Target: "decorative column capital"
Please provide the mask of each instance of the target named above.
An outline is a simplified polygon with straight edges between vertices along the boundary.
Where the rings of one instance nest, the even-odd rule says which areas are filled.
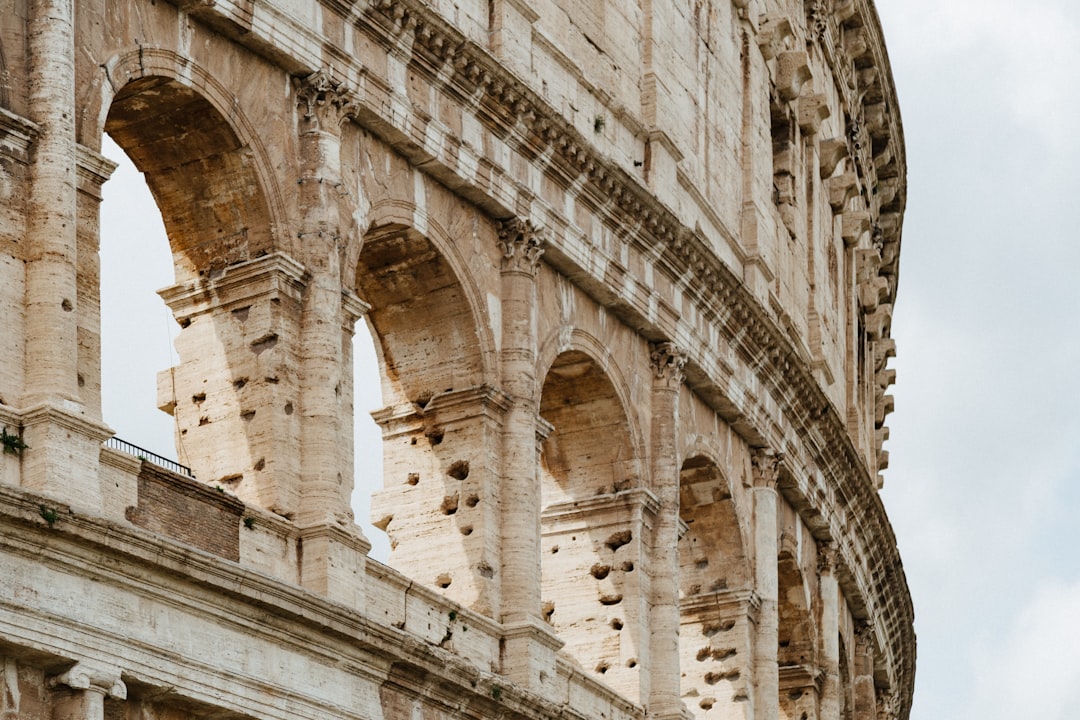
[[[835,574],[838,555],[837,549],[834,543],[830,542],[823,542],[818,545],[817,554],[817,567],[819,575],[827,575],[831,576]]]
[[[48,684],[53,687],[62,685],[74,690],[81,690],[101,693],[102,695],[122,700],[127,698],[127,689],[117,669],[91,665],[80,661],[64,673],[51,677]]]
[[[760,448],[752,451],[751,455],[753,479],[753,487],[776,489],[779,476],[780,465],[784,455],[765,448]]]
[[[513,217],[499,223],[498,234],[499,234],[498,245],[503,254],[502,272],[514,272],[535,275],[539,265],[540,258],[544,251],[543,228],[534,227],[531,221]]]
[[[855,652],[859,655],[864,655],[869,658],[873,658],[874,648],[876,644],[874,629],[869,623],[862,623],[855,627]]]
[[[334,78],[330,68],[322,68],[303,78],[293,78],[293,85],[297,100],[297,106],[301,113],[303,121],[301,132],[326,131],[337,134],[344,122],[356,113],[356,106],[352,98],[352,94],[343,81]]]
[[[682,383],[685,377],[684,369],[687,361],[687,354],[680,348],[669,340],[660,342],[650,343],[650,363],[657,385],[676,390]]]

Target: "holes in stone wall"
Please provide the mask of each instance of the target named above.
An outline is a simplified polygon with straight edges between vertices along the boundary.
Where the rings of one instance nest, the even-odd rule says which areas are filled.
[[[700,663],[708,660],[717,661],[723,661],[735,656],[738,652],[733,648],[714,648],[711,646],[706,646],[698,650],[696,658]]]
[[[406,480],[406,484],[413,486],[418,485],[420,478],[420,474],[415,472],[411,473],[408,473]]]
[[[636,658],[631,658],[626,662],[626,666],[631,669],[636,667],[637,666],[637,662]]]
[[[722,681],[736,681],[740,676],[740,672],[736,669],[724,672],[709,672],[704,675],[704,681],[709,685],[714,685]]]
[[[599,601],[603,606],[610,606],[620,604],[623,598],[622,594],[615,593],[613,594],[601,594]]]
[[[623,621],[619,618],[613,618],[610,623],[610,626],[616,631],[621,631],[624,626]]]
[[[451,465],[447,472],[449,476],[460,481],[465,480],[469,474],[469,462],[466,460],[458,460]]]
[[[469,508],[475,507],[479,502],[479,498],[477,494],[471,494],[466,497],[465,503]]]
[[[608,538],[605,544],[608,548],[614,552],[619,548],[631,542],[632,538],[632,532],[628,530],[624,530],[613,534]]]
[[[594,564],[590,571],[593,577],[599,580],[606,578],[611,570],[610,565]]]
[[[552,601],[543,601],[541,608],[541,613],[542,617],[548,624],[552,624],[552,617],[555,611],[555,603]]]
[[[250,347],[251,351],[257,356],[266,351],[272,349],[276,346],[278,339],[277,333],[269,333],[251,342]]]
[[[623,572],[633,572],[635,568],[634,562],[630,561],[625,561],[621,564],[619,569]]]
[[[456,513],[458,509],[459,497],[457,493],[444,497],[441,508],[444,515],[452,515]]]
[[[241,419],[245,421],[245,422],[249,422],[253,419],[256,414],[256,410],[248,410],[241,413]]]
[[[598,663],[595,668],[595,671],[600,674],[605,674],[608,670],[610,668],[610,664],[606,660]]]
[[[459,528],[460,532],[463,536],[470,536],[473,532],[473,525],[464,525]]]
[[[434,428],[424,433],[432,446],[440,445],[444,438],[445,432],[442,428]]]
[[[452,583],[452,579],[450,575],[446,573],[438,575],[435,580],[435,584],[440,588],[445,589],[449,587]]]
[[[713,697],[704,697],[698,702],[699,706],[704,710],[710,710],[714,705],[717,700]]]

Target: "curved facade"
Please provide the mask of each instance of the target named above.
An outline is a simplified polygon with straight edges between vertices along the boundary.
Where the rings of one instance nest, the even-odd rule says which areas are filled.
[[[902,128],[880,25],[870,0],[701,0],[691,3],[554,0],[174,0],[0,0],[0,75],[0,295],[6,308],[0,352],[0,523],[0,681],[3,717],[514,718],[907,719],[916,658],[912,606],[894,537],[879,496],[895,346],[889,337],[906,185]],[[180,467],[121,450],[101,410],[98,202],[114,164],[98,153],[107,132],[142,171],[165,221],[177,282],[161,292],[179,324],[178,365],[159,374],[159,408],[175,418]],[[351,338],[357,322],[366,322],[376,342],[385,408],[372,414],[383,431],[384,478],[373,488],[372,521],[392,545],[388,566],[374,560],[348,505],[355,478],[370,481],[354,458]]]

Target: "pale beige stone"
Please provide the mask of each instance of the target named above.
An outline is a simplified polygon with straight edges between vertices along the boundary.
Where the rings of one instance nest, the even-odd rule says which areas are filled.
[[[783,719],[908,718],[915,656],[911,601],[879,490],[896,372],[888,367],[906,178],[903,136],[881,31],[871,2],[478,0],[366,0],[352,4],[311,2],[0,0],[0,67],[0,297],[6,307],[0,349],[0,417],[10,449],[0,457],[1,713],[32,717],[546,717]],[[180,326],[177,365],[158,374],[158,407],[176,418],[178,457],[197,482],[115,449],[102,409],[98,202],[114,165],[97,152],[107,131],[144,174],[165,221],[177,282],[162,293]],[[374,527],[390,538],[389,565],[375,561],[348,505],[354,482],[352,336],[358,321],[372,329],[380,366],[383,476],[372,502]]]

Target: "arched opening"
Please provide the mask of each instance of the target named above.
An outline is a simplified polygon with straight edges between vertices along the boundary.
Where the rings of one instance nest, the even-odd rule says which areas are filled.
[[[282,447],[297,436],[295,424],[282,416],[295,391],[287,343],[275,341],[288,336],[289,304],[299,298],[283,296],[267,277],[279,271],[272,265],[271,216],[252,153],[232,124],[200,91],[168,77],[148,76],[134,80],[116,92],[103,127],[145,179],[161,217],[168,240],[176,283],[161,292],[181,328],[176,341],[179,363],[157,378],[157,406],[174,417],[179,462],[190,467],[200,481],[221,486],[248,501],[290,517],[297,507],[296,454]],[[267,342],[253,347],[259,337]]]
[[[271,252],[270,215],[251,153],[222,114],[203,95],[171,78],[150,76],[131,81],[114,96],[104,128],[145,177],[163,217],[180,282],[221,271],[226,266]]]
[[[852,720],[853,716],[854,700],[853,690],[854,686],[847,646],[841,632],[839,638],[839,698],[840,720]]]
[[[497,485],[502,399],[485,380],[484,359],[477,318],[458,269],[440,241],[395,223],[378,224],[378,220],[365,239],[356,271],[357,293],[370,307],[367,317],[379,370],[383,408],[373,413],[382,435],[383,487],[371,497],[371,516],[374,528],[387,534],[390,565],[414,579],[482,613],[491,614],[497,583],[494,570],[499,566]],[[365,465],[361,457],[356,466],[363,473]],[[378,219],[379,207],[371,212]]]
[[[645,636],[645,604],[640,588],[644,543],[656,509],[640,486],[640,469],[625,408],[608,374],[595,359],[578,349],[561,353],[552,364],[542,386],[540,415],[552,428],[542,444],[541,469],[542,586],[543,613],[565,644],[565,651],[587,671],[634,699],[638,691],[639,657]]]
[[[100,207],[100,306],[101,407],[103,419],[123,440],[170,459],[176,459],[174,418],[157,409],[157,372],[176,363],[173,344],[179,328],[156,291],[174,283],[173,265],[161,215],[146,182],[126,154],[107,135],[102,142],[102,154],[117,163],[117,168],[102,189],[103,200]]]
[[[818,691],[817,668],[817,643],[816,626],[812,619],[807,588],[798,560],[797,551],[790,549],[781,549],[778,561],[778,661],[780,676],[779,708],[781,720],[799,720],[805,715],[810,718],[816,711]]]
[[[383,475],[382,433],[372,414],[384,406],[381,389],[379,366],[374,337],[366,321],[362,320],[356,325],[352,343],[354,420],[354,457],[355,479],[351,505],[356,521],[373,546],[368,556],[382,563],[389,563],[390,546],[387,534],[373,525],[371,517],[372,492],[380,486]]]
[[[680,472],[680,518],[686,529],[679,543],[680,584],[680,663],[683,699],[697,718],[742,718],[740,699],[745,699],[751,668],[750,646],[751,628],[746,619],[749,581],[749,571],[744,551],[742,531],[729,484],[714,461],[702,455],[695,455],[685,461]]]

